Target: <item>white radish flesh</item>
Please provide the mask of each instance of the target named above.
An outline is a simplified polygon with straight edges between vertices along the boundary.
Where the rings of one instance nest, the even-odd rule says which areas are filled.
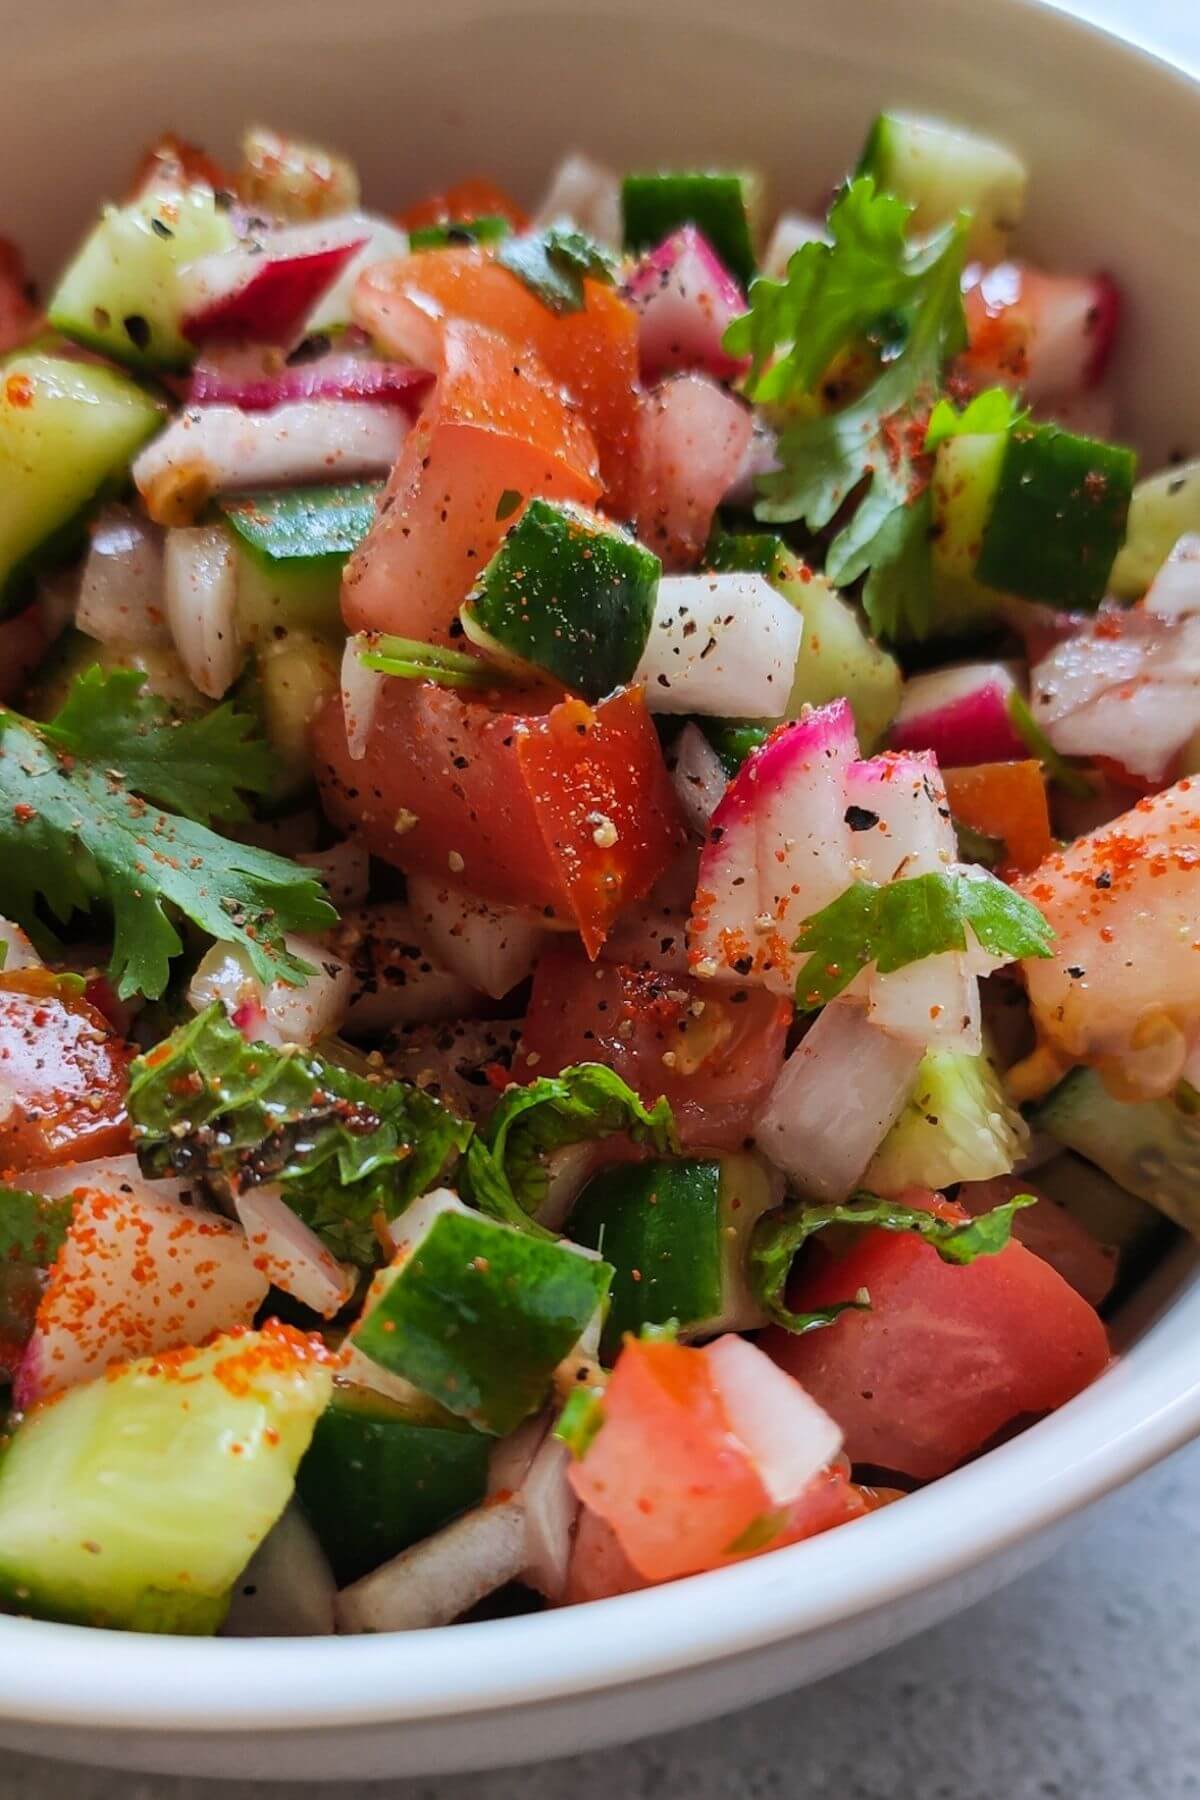
[[[567,219],[601,244],[615,250],[620,248],[623,234],[620,181],[613,171],[580,153],[571,153],[561,162],[531,223],[534,229]]]
[[[179,529],[168,533],[164,561],[164,608],[171,636],[190,681],[204,696],[221,700],[239,674],[245,654],[236,619],[237,586],[236,559],[229,537],[220,525]]]
[[[353,1290],[354,1280],[289,1206],[277,1184],[270,1183],[246,1189],[236,1195],[234,1205],[259,1268],[272,1285],[324,1317],[333,1318],[347,1302]]]
[[[850,1001],[839,1001],[826,1006],[783,1068],[755,1128],[755,1139],[763,1153],[813,1199],[831,1203],[843,1201],[854,1191],[870,1160],[905,1105],[923,1053],[919,1047],[888,1035],[868,1019],[865,1010]]]
[[[1065,755],[1107,756],[1150,781],[1162,781],[1173,758],[1200,725],[1200,617],[1181,607],[1168,617],[1136,608],[1123,612],[1107,611],[1055,646],[1031,671],[1031,711],[1055,748]]]
[[[776,719],[786,710],[803,629],[803,617],[757,573],[665,577],[660,581],[649,639],[633,680],[644,685],[647,705],[652,712]]]
[[[667,568],[688,568],[698,561],[709,536],[716,507],[737,479],[754,429],[751,410],[706,376],[688,374],[670,378],[642,398],[639,414],[634,514],[639,538],[661,556]]]
[[[307,1637],[334,1634],[336,1590],[333,1575],[319,1543],[298,1505],[294,1500],[261,1544],[234,1587],[230,1608],[220,1634],[226,1637]]]
[[[427,876],[409,875],[407,884],[409,904],[419,932],[449,971],[476,990],[499,1000],[530,975],[546,934],[514,910],[492,906],[464,890]]]
[[[402,257],[409,253],[408,234],[387,219],[370,214],[356,213],[346,220],[347,226],[352,225],[355,233],[366,240],[350,260],[306,321],[305,334],[310,335],[340,329],[351,321],[353,295],[359,276],[368,268],[378,263]]]

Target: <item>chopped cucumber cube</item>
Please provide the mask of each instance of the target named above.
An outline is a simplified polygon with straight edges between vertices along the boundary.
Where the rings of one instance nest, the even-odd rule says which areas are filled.
[[[375,519],[383,483],[362,483],[303,488],[222,499],[219,505],[238,555],[238,622],[242,637],[251,642],[274,637],[280,628],[309,630],[331,638],[341,636],[340,593],[342,572],[349,556],[366,535]]]
[[[574,1240],[600,1251],[615,1267],[611,1307],[601,1340],[606,1361],[615,1358],[625,1332],[637,1333],[646,1325],[677,1321],[684,1338],[759,1328],[767,1319],[749,1291],[745,1273],[746,1248],[755,1223],[778,1199],[765,1164],[757,1156],[740,1154],[702,1160],[613,1166],[596,1175],[583,1191],[572,1212],[569,1229]]]
[[[1113,564],[1110,580],[1112,592],[1124,600],[1138,599],[1145,593],[1181,535],[1200,531],[1200,459],[1166,469],[1137,483],[1133,491],[1128,514],[1125,541]]]
[[[1028,1128],[1008,1098],[986,1055],[943,1052],[927,1054],[920,1062],[912,1094],[864,1174],[862,1186],[885,1197],[895,1197],[911,1186],[941,1189],[959,1181],[979,1181],[1010,1172],[1028,1145]]]
[[[1024,163],[1009,149],[995,141],[933,119],[887,112],[879,114],[870,130],[855,173],[874,176],[878,188],[894,194],[913,205],[912,230],[925,233],[952,221],[963,208],[973,214],[967,253],[986,262],[999,262],[1007,252],[1008,240],[1023,215],[1027,173]]]
[[[339,689],[340,674],[337,656],[326,641],[301,630],[289,630],[283,638],[263,645],[257,664],[257,693],[264,735],[277,756],[279,768],[278,783],[268,798],[278,802],[306,788],[315,776],[310,734],[313,721],[324,702]]]
[[[459,614],[468,638],[495,658],[520,670],[541,669],[592,702],[629,682],[644,652],[649,635],[661,568],[660,560],[628,534],[585,508],[534,498],[492,557]]]
[[[760,204],[760,178],[749,172],[712,171],[688,172],[631,173],[624,178],[621,195],[625,249],[635,253],[658,244],[683,225],[693,224],[705,237],[728,269],[746,288],[756,272],[757,261],[754,243],[756,218]]]
[[[190,366],[196,350],[183,336],[176,276],[181,266],[235,245],[234,228],[209,187],[191,186],[177,192],[154,191],[121,208],[108,206],[61,279],[48,308],[48,320],[57,330],[131,367],[146,370],[181,370]]]
[[[24,353],[6,360],[0,373],[0,615],[16,610],[29,601],[36,573],[70,557],[80,545],[89,508],[124,483],[131,458],[162,423],[164,414],[156,402],[124,375],[114,370],[37,353]]]
[[[484,1499],[491,1439],[435,1404],[405,1405],[364,1388],[337,1386],[330,1405],[317,1422],[312,1442],[296,1476],[299,1496],[340,1586],[353,1582]]]
[[[479,1215],[441,1192],[416,1203],[400,1220],[408,1235],[404,1250],[373,1285],[366,1313],[352,1336],[355,1348],[389,1372],[401,1376],[456,1415],[497,1436],[506,1435],[542,1404],[555,1368],[572,1349],[607,1294],[613,1269],[565,1244],[535,1238]]]
[[[52,1619],[145,1631],[206,1634],[220,1625],[236,1578],[283,1511],[292,1493],[294,1473],[332,1389],[327,1359],[299,1334],[278,1328],[219,1338],[210,1345],[123,1365],[98,1381],[74,1388],[28,1414],[18,1426],[0,1465],[0,1600],[14,1610]]]
[[[1116,1250],[1124,1256],[1137,1255],[1157,1242],[1170,1228],[1160,1212],[1119,1185],[1108,1173],[1074,1153],[1066,1150],[1046,1163],[1040,1164],[1031,1177],[1039,1192],[1076,1218],[1098,1242]]]
[[[1096,607],[1105,594],[1113,562],[1124,536],[1136,459],[1132,450],[1074,435],[1053,424],[1024,424],[1010,430],[974,574],[987,586],[1025,598],[1046,601],[1062,607]]]
[[[1170,1099],[1125,1103],[1112,1098],[1095,1070],[1080,1068],[1073,1071],[1050,1094],[1032,1116],[1031,1123],[1106,1172],[1123,1190],[1145,1201],[1188,1231],[1200,1235],[1200,1114],[1186,1110]]]

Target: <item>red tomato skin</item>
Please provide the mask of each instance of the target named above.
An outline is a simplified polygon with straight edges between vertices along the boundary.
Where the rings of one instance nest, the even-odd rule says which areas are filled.
[[[755,1116],[782,1066],[791,1014],[790,1004],[760,988],[704,983],[693,977],[612,964],[591,965],[571,944],[554,944],[544,951],[536,966],[521,1048],[513,1064],[513,1078],[523,1082],[585,1060],[598,1060],[613,1068],[650,1104],[664,1093],[671,1102],[682,1141],[690,1147],[736,1148],[745,1143]]]
[[[639,1574],[626,1555],[615,1532],[604,1518],[582,1506],[577,1525],[563,1598],[564,1605],[603,1599],[643,1589],[656,1584]]]
[[[55,976],[36,969],[0,977],[0,1083],[16,1100],[0,1127],[0,1166],[9,1176],[25,1170],[129,1152],[132,1144],[125,1103],[131,1049],[113,1033],[102,1013],[81,998],[60,996],[54,989]]]
[[[408,230],[445,223],[466,223],[482,217],[504,217],[517,230],[523,230],[528,222],[528,215],[507,192],[485,175],[465,178],[443,190],[414,203],[395,215],[396,222]]]
[[[1050,1266],[1017,1242],[962,1268],[943,1262],[932,1247],[910,1235],[873,1230],[844,1256],[823,1258],[790,1286],[789,1303],[796,1310],[815,1310],[869,1292],[871,1310],[846,1312],[829,1327],[797,1335],[772,1327],[759,1343],[841,1425],[849,1458],[923,1480],[936,1479],[982,1448],[994,1434],[1021,1414],[1050,1412],[1072,1398],[1100,1374],[1109,1360],[1107,1337],[1098,1316]],[[942,1201],[935,1209],[941,1216],[966,1218],[964,1210]]]
[[[333,697],[316,721],[313,738],[323,807],[332,821],[360,832],[375,855],[401,869],[450,877],[485,898],[579,928],[594,948],[622,906],[647,892],[676,851],[683,834],[656,734],[637,691],[620,692],[591,709],[572,699],[544,711],[513,714],[434,686],[395,680],[383,688],[364,759],[349,758],[340,698]],[[612,845],[596,841],[598,826],[588,816],[601,808],[618,833]]]
[[[531,351],[516,351],[507,340],[479,326],[450,322],[443,333],[443,356],[434,393],[406,440],[386,488],[378,518],[349,561],[343,581],[342,612],[348,629],[386,631],[428,642],[452,644],[459,606],[517,514],[505,497],[538,495],[593,504],[600,492],[595,445]]]

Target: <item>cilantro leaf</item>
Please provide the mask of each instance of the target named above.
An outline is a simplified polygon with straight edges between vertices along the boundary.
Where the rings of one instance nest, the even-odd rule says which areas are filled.
[[[157,809],[131,791],[119,772],[61,750],[31,721],[0,707],[0,910],[28,929],[40,931],[36,908],[39,895],[59,921],[105,900],[113,910],[114,943],[109,972],[119,997],[159,997],[168,985],[170,960],[183,946],[166,909],[169,904],[217,940],[240,945],[260,978],[302,984],[311,967],[290,953],[283,942],[286,931],[324,930],[337,919],[314,875],[280,856],[222,838],[203,825]]]
[[[780,468],[759,478],[755,517],[766,523],[805,522],[812,531],[823,531],[848,502],[856,501],[852,515],[829,544],[824,572],[835,585],[846,586],[867,574],[862,601],[874,631],[891,638],[928,636],[934,622],[930,534],[932,513],[924,448],[926,415],[934,403],[943,363],[966,342],[960,285],[968,225],[962,220],[933,237],[905,268],[911,279],[912,323],[904,347],[861,395],[835,414],[796,419],[780,436],[777,451]],[[793,327],[800,336],[821,331],[821,317],[794,320]]]
[[[33,1327],[37,1306],[42,1293],[44,1273],[62,1246],[72,1213],[71,1199],[50,1199],[22,1190],[0,1187],[0,1382],[12,1378]]]
[[[584,233],[562,224],[553,224],[543,230],[506,238],[500,241],[495,260],[518,277],[543,305],[558,315],[582,310],[587,303],[583,283],[585,277],[610,284],[615,280],[615,261],[603,248]]]
[[[483,1211],[526,1232],[543,1233],[533,1217],[547,1196],[552,1175],[547,1160],[555,1150],[622,1132],[659,1155],[678,1154],[680,1149],[670,1105],[663,1096],[649,1109],[621,1077],[604,1065],[585,1062],[522,1086],[511,1085],[467,1151],[465,1188],[469,1198]]]
[[[133,793],[206,825],[215,818],[233,822],[250,817],[240,792],[267,792],[275,775],[275,757],[266,743],[254,736],[255,722],[226,703],[194,719],[177,720],[161,698],[141,692],[145,674],[134,670],[106,671],[94,664],[76,679],[61,710],[42,730],[42,736],[57,749],[115,770]]]
[[[982,1215],[965,1221],[946,1220],[926,1211],[860,1191],[844,1204],[817,1206],[796,1202],[762,1218],[754,1229],[749,1252],[748,1275],[752,1291],[762,1308],[786,1330],[801,1333],[831,1324],[845,1310],[869,1310],[869,1294],[811,1312],[795,1313],[786,1306],[786,1287],[794,1259],[810,1237],[828,1226],[856,1226],[917,1235],[933,1246],[944,1262],[963,1266],[1004,1249],[1010,1240],[1013,1215],[1036,1202],[1034,1194],[1019,1195]]]
[[[838,996],[862,969],[873,963],[883,975],[930,956],[967,949],[966,929],[969,925],[982,948],[992,955],[1013,959],[1050,956],[1053,931],[1035,905],[983,869],[963,869],[926,874],[882,885],[860,880],[801,925],[793,950],[809,954],[797,980],[796,1004],[801,1011],[813,1011]]]
[[[483,659],[450,649],[393,635],[372,632],[359,634],[353,641],[359,662],[366,668],[393,677],[431,682],[450,688],[480,688],[506,685],[511,678]]]
[[[248,1043],[216,1004],[198,1015],[132,1065],[128,1108],[140,1161],[149,1174],[177,1173],[202,1180],[217,1197],[228,1201],[237,1190],[267,1181],[278,1182],[283,1198],[336,1255],[368,1267],[381,1258],[375,1220],[393,1220],[411,1200],[433,1187],[470,1139],[471,1127],[413,1085],[361,1076],[313,1052]]]
[[[876,192],[874,179],[868,175],[846,184],[834,200],[827,219],[829,242],[814,240],[794,251],[782,282],[759,277],[750,287],[747,312],[729,324],[723,345],[734,358],[751,357],[751,368],[745,387],[749,399],[764,405],[812,391],[838,352],[862,338],[884,315],[907,306],[914,298],[920,281],[921,255],[908,249],[904,236],[913,208],[894,196]]]
[[[924,449],[931,452],[948,439],[962,435],[1005,435],[1030,416],[1008,389],[996,387],[977,394],[960,413],[946,397],[938,401],[931,414],[924,441]]]

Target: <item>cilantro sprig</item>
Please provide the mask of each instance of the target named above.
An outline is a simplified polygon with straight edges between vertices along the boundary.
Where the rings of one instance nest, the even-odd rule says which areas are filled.
[[[358,660],[367,669],[393,677],[430,682],[450,688],[478,689],[506,685],[510,677],[488,662],[452,649],[390,634],[361,633],[352,641]]]
[[[544,229],[502,239],[495,253],[496,261],[518,277],[543,305],[558,315],[582,310],[586,303],[583,281],[587,277],[610,285],[615,280],[616,266],[610,254],[584,233],[563,224],[552,224]]]
[[[777,470],[760,477],[755,516],[768,524],[800,521],[822,532],[851,501],[854,510],[828,546],[824,571],[835,585],[845,587],[866,575],[862,601],[873,630],[887,638],[925,637],[935,622],[930,536],[932,513],[925,435],[944,365],[967,341],[960,286],[970,220],[965,215],[922,244],[910,244],[905,233],[912,209],[888,194],[877,194],[871,177],[860,177],[845,188],[829,214],[830,245],[811,243],[795,253],[784,284],[755,282],[750,292],[748,315],[729,326],[727,347],[753,356],[749,394],[783,405],[812,391],[835,353],[861,337],[882,312],[899,313],[908,325],[902,348],[865,390],[837,413],[797,417],[779,436]]]
[[[810,1237],[830,1226],[853,1226],[916,1235],[932,1246],[944,1262],[965,1266],[980,1256],[997,1254],[1009,1244],[1014,1213],[1036,1203],[1036,1195],[1022,1194],[975,1218],[963,1221],[947,1220],[929,1212],[860,1191],[848,1203],[817,1206],[798,1201],[760,1219],[751,1240],[748,1262],[748,1278],[756,1299],[773,1320],[795,1334],[831,1325],[846,1310],[870,1310],[870,1293],[820,1309],[797,1313],[786,1306],[786,1288],[793,1262]]]
[[[1052,929],[1037,907],[983,869],[954,869],[880,884],[857,880],[834,901],[802,924],[793,949],[809,955],[797,979],[796,1005],[802,1011],[816,1010],[838,996],[861,970],[872,964],[884,975],[930,956],[967,949],[967,926],[987,953],[1010,959],[1051,956]]]
[[[127,676],[86,676],[77,684],[61,713],[45,727],[0,707],[0,911],[45,940],[38,901],[61,923],[103,902],[113,911],[113,949],[108,973],[119,996],[159,997],[168,985],[170,960],[183,948],[172,910],[218,940],[241,946],[260,979],[303,984],[312,967],[286,950],[285,932],[326,930],[337,918],[315,876],[285,858],[224,838],[194,818],[153,804],[160,797],[202,815],[239,808],[237,790],[255,785],[267,766],[235,713],[225,708],[187,725],[173,726],[135,691]]]

